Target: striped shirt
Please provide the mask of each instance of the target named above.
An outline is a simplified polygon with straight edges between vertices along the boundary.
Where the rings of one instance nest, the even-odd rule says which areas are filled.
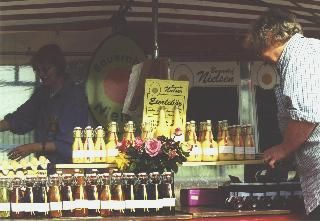
[[[276,98],[277,98],[279,125],[282,135],[289,120],[293,120],[309,122],[317,124],[315,129],[295,154],[298,172],[299,172],[302,190],[307,214],[308,214],[320,205],[320,126],[318,125],[320,121],[320,40],[311,38],[307,38],[299,34],[295,34],[288,42],[277,63],[280,75],[280,84],[275,89]]]

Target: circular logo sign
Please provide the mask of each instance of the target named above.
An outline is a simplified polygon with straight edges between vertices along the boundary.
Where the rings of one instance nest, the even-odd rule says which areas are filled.
[[[94,117],[102,125],[106,125],[106,122],[115,121],[122,125],[122,124],[128,120],[128,117],[122,114],[122,109],[127,92],[132,65],[142,62],[145,58],[143,50],[132,40],[126,36],[116,34],[118,35],[113,35],[104,40],[98,48],[93,56],[89,66],[89,73],[86,87],[88,96],[89,106]]]

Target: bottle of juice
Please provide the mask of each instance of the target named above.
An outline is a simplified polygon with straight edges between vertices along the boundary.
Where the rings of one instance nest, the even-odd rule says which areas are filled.
[[[211,120],[207,120],[205,125],[204,138],[204,139],[201,144],[203,153],[202,161],[217,161],[218,159],[218,147],[217,143],[213,140],[212,129]]]
[[[115,163],[115,160],[119,153],[117,146],[118,142],[117,129],[117,123],[115,122],[111,122],[108,126],[108,133],[106,146],[107,154],[106,162],[109,163]]]
[[[98,126],[95,130],[96,138],[95,145],[94,147],[96,155],[95,160],[95,162],[101,163],[106,162],[107,153],[106,152],[106,145],[104,139],[105,133],[103,128],[101,127],[103,126]]]
[[[85,135],[84,150],[86,151],[85,158],[85,163],[90,163],[94,162],[95,158],[95,153],[93,137],[93,128],[91,126],[87,126],[85,129],[84,134]]]
[[[82,128],[80,127],[75,127],[73,131],[74,140],[72,146],[72,162],[75,163],[84,163],[84,157],[85,155],[83,151],[84,150],[84,146],[82,140]]]
[[[234,160],[234,145],[230,137],[228,129],[228,125],[225,123],[224,122],[222,136],[218,144],[219,146],[219,160],[225,161]]]
[[[236,127],[236,132],[234,140],[234,146],[235,156],[235,160],[244,160],[244,143],[243,139],[241,135],[241,127],[242,126],[238,125]]]
[[[197,139],[196,130],[196,125],[195,121],[190,121],[188,136],[189,138],[187,142],[189,150],[190,150],[189,155],[189,156],[187,159],[188,161],[199,162],[202,160],[202,155],[203,153],[202,148],[200,143]]]
[[[255,159],[255,143],[252,134],[252,127],[249,123],[246,128],[245,145],[245,159],[251,160]]]

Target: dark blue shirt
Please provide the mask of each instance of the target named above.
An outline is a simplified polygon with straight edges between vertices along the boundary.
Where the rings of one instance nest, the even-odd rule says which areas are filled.
[[[45,155],[52,163],[71,163],[72,159],[72,153],[73,131],[74,127],[80,127],[85,128],[88,124],[88,105],[87,98],[84,87],[83,85],[77,85],[71,81],[66,81],[61,89],[56,94],[50,94],[49,89],[43,86],[36,88],[32,96],[14,112],[5,116],[5,118],[9,123],[11,128],[11,132],[18,134],[23,134],[35,129],[35,142],[54,142],[56,147],[56,151]]]

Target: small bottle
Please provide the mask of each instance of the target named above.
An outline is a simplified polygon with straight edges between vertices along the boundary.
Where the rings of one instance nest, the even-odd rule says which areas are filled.
[[[99,126],[95,129],[96,139],[94,147],[96,155],[96,156],[94,161],[98,163],[102,163],[106,162],[107,158],[106,144],[105,143],[104,139],[105,133],[103,128],[101,127],[103,126]]]
[[[161,183],[160,188],[160,197],[162,200],[163,207],[162,212],[163,215],[174,215],[175,213],[175,199],[174,186],[173,173],[169,172],[164,172],[162,175]]]
[[[249,124],[246,129],[245,144],[245,159],[248,160],[254,160],[255,158],[255,143],[252,134],[252,126]]]
[[[152,172],[154,173],[150,173],[150,181],[147,185],[148,197],[148,201],[152,208],[149,208],[149,215],[159,215],[160,213],[160,209],[162,209],[162,201],[160,198],[159,186],[160,182],[160,176],[159,172]]]
[[[217,131],[218,129],[217,134],[217,141],[219,142],[221,140],[223,128],[223,124],[222,121],[218,121],[218,127]]]
[[[154,137],[156,138],[160,136],[170,137],[169,136],[169,129],[166,122],[165,110],[164,107],[161,106],[159,112],[159,119],[158,124],[156,128]]]
[[[237,125],[236,128],[236,132],[234,140],[234,146],[235,156],[235,160],[244,160],[244,143],[243,139],[241,135],[241,129],[240,125]]]
[[[135,137],[134,132],[135,128],[134,130],[134,125],[133,121],[128,121],[125,125],[124,129],[125,133],[124,137],[123,139],[130,143],[132,145],[134,143]]]
[[[206,122],[200,122],[199,127],[199,134],[198,138],[199,138],[198,140],[201,144],[204,140],[205,132],[206,127],[205,129],[206,125]]]
[[[212,131],[211,120],[207,120],[206,125],[205,134],[204,139],[201,144],[203,152],[203,155],[202,160],[205,161],[217,161],[218,159],[218,146],[216,142],[213,139]]]
[[[117,216],[122,215],[124,215],[125,207],[125,198],[123,188],[122,189],[123,186],[121,173],[113,173],[111,177],[111,200],[112,198],[111,204],[112,202],[113,215]]]
[[[229,135],[228,129],[228,125],[225,123],[224,122],[222,136],[218,144],[219,148],[219,160],[224,161],[229,161],[234,160],[234,145]]]
[[[188,132],[188,136],[189,140],[187,141],[189,152],[189,156],[187,159],[187,161],[196,162],[201,162],[203,153],[202,148],[200,143],[197,139],[196,130],[196,125],[195,121],[190,121],[189,126]]]
[[[147,174],[143,172],[144,173],[138,173],[137,188],[136,200],[139,200],[140,202],[139,208],[136,209],[136,215],[140,216],[144,216],[149,215],[149,211],[148,196],[147,186],[148,182],[148,176]]]
[[[34,190],[34,202],[36,205],[36,211],[35,209],[36,217],[39,218],[43,218],[48,217],[50,208],[49,203],[47,191],[47,175],[45,174],[39,174],[37,178],[37,180],[33,188]]]
[[[95,171],[92,171],[92,173],[86,174],[86,188],[88,199],[88,212],[89,216],[100,216],[100,205],[98,185],[99,183],[98,177]]]
[[[74,179],[74,177],[70,174],[63,174],[62,177],[62,185],[61,190],[63,209],[62,213],[64,217],[72,217],[73,215],[75,205],[74,201],[73,192],[74,185],[73,187]]]
[[[25,217],[31,218],[35,218],[36,216],[36,212],[34,212],[38,209],[35,206],[34,197],[36,193],[34,192],[34,188],[33,188],[35,184],[35,177],[33,176],[27,175],[29,176],[26,176],[25,184],[26,192],[25,190],[24,203],[22,203],[26,206],[27,210],[25,210]]]
[[[147,121],[143,123],[142,126],[142,131],[141,138],[144,142],[145,141],[149,140],[153,138],[153,133],[150,122],[147,122]]]
[[[106,162],[109,163],[115,163],[115,160],[119,153],[117,146],[118,142],[117,129],[117,123],[115,122],[111,122],[108,126],[108,134],[106,146],[107,152],[107,157]]]
[[[182,120],[180,116],[180,112],[178,106],[174,105],[173,123],[170,129],[170,137],[176,141],[177,142],[179,141],[181,143],[185,141],[184,133],[182,125]]]
[[[72,162],[75,163],[84,163],[84,157],[85,155],[83,151],[84,150],[84,146],[82,140],[82,128],[80,127],[75,127],[73,131],[73,136],[74,138],[72,146]]]
[[[62,208],[63,210],[62,203],[62,199],[60,190],[61,184],[61,180],[57,173],[49,176],[49,185],[48,196],[50,204],[50,208],[49,215],[51,218],[58,218],[62,216]]]
[[[123,189],[125,197],[125,203],[126,207],[125,214],[129,216],[134,216],[136,211],[137,203],[137,201],[135,201],[136,195],[134,187],[135,186],[136,178],[134,173],[124,173],[123,175],[124,185]]]
[[[0,218],[6,218],[10,217],[10,198],[9,183],[10,185],[9,179],[3,176],[1,176],[0,179],[0,206],[1,204],[0,211]]]
[[[94,162],[95,158],[95,153],[93,137],[93,128],[91,126],[87,126],[85,129],[84,134],[85,136],[84,149],[86,152],[85,163],[90,163]]]
[[[25,212],[26,208],[24,207],[23,207],[25,191],[24,192],[25,187],[22,179],[21,179],[17,177],[12,179],[12,190],[10,194],[11,212],[10,216],[12,219],[16,219],[23,218],[26,216]]]
[[[101,204],[101,208],[100,213],[102,217],[108,217],[112,216],[111,201],[111,195],[110,180],[109,173],[103,173],[101,176],[101,184],[102,186],[99,198]]]
[[[84,174],[83,174],[76,172],[74,175],[75,179],[74,198],[74,214],[72,214],[76,217],[87,217],[88,215],[88,198],[86,188],[86,183],[85,179]]]

